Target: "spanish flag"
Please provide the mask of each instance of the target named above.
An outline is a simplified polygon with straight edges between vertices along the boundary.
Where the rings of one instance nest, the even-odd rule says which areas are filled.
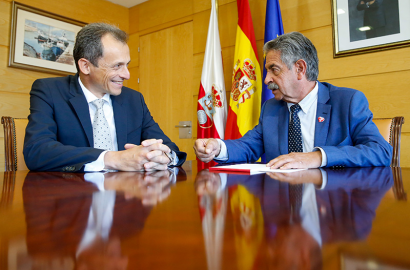
[[[236,139],[241,137],[248,131],[254,128],[258,122],[260,114],[261,94],[262,88],[261,73],[256,46],[254,31],[248,0],[237,0],[238,12],[238,24],[237,29],[233,72],[232,77],[232,86],[230,96],[230,105],[228,109],[228,116],[225,133],[225,139]]]

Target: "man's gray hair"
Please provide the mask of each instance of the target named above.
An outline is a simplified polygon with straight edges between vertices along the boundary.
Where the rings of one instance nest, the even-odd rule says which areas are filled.
[[[103,47],[101,39],[104,35],[109,34],[117,40],[125,44],[127,43],[128,39],[128,35],[123,31],[116,26],[105,23],[91,23],[82,28],[77,34],[73,52],[76,67],[78,72],[80,71],[78,64],[79,59],[84,58],[90,61],[94,66],[98,67],[98,62],[99,58],[103,56]]]
[[[299,59],[303,59],[307,64],[307,68],[306,77],[308,81],[316,81],[318,77],[319,72],[318,67],[319,62],[316,49],[312,42],[302,34],[298,32],[293,32],[284,34],[266,43],[263,48],[265,56],[269,51],[276,51],[280,52],[280,56],[283,63],[284,63],[290,70]]]

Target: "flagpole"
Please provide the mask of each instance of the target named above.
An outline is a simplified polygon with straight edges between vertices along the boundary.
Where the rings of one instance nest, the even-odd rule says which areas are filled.
[[[215,4],[216,12],[217,17],[219,18],[219,11],[218,4],[218,0],[215,0]]]

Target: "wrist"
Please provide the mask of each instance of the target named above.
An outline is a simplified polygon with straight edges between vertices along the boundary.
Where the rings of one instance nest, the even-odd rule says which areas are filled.
[[[219,156],[221,152],[222,147],[221,143],[222,145],[221,140],[217,140],[218,144],[218,148],[217,152],[219,152],[214,156],[217,157]]]
[[[162,152],[168,157],[169,161],[167,164],[167,166],[170,166],[175,165],[174,162],[175,158],[174,160],[172,149],[170,152],[171,153]]]
[[[119,153],[114,151],[113,151],[109,151],[105,154],[104,159],[104,169],[112,170],[116,170],[118,167],[115,161],[118,160],[114,157]]]

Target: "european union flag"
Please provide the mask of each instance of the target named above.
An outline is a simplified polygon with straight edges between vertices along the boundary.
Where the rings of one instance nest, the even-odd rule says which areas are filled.
[[[284,34],[280,8],[279,1],[277,0],[267,0],[266,14],[265,21],[265,28],[264,43],[274,39],[280,35]],[[262,88],[262,93],[261,106],[264,102],[273,97],[272,91],[268,89],[264,82],[267,72],[265,68],[266,60],[264,55],[263,75]],[[261,159],[264,164],[266,161],[265,154],[263,154]]]
[[[278,36],[284,34],[280,8],[279,1],[277,0],[267,0],[266,14],[265,23],[265,28],[264,43],[274,39]],[[267,87],[264,83],[263,83],[262,94],[262,104],[267,100],[274,97],[272,93]],[[265,63],[266,59],[264,59],[263,74],[263,82],[264,82],[266,75]]]

